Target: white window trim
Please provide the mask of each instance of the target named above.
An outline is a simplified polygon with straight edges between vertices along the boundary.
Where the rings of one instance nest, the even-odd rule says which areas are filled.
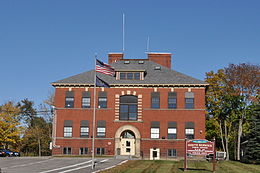
[[[194,129],[192,128],[186,128],[185,130],[185,134],[189,134],[194,135]]]
[[[151,139],[159,139],[160,137],[160,128],[151,128]]]
[[[72,132],[73,130],[71,126],[64,126],[64,137],[72,137]]]

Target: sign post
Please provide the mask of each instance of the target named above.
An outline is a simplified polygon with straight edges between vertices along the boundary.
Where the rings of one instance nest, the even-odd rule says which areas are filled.
[[[185,142],[184,143],[185,146],[184,149],[185,147],[184,152],[184,171],[188,170],[187,169],[187,138],[185,138]]]
[[[215,173],[216,169],[216,152],[215,141],[215,137],[213,140],[214,145],[213,152],[213,173]]]

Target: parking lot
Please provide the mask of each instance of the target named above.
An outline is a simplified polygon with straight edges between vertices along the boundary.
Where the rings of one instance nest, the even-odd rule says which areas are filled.
[[[1,173],[56,173],[64,173],[68,172],[75,173],[88,173],[97,171],[119,164],[125,160],[120,160],[112,158],[98,158],[96,159],[96,163],[95,170],[91,170],[91,158],[76,158],[42,157],[3,157],[1,158],[0,159],[0,163]]]

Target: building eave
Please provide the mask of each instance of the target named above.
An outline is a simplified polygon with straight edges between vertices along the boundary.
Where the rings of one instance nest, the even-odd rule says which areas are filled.
[[[210,85],[208,84],[110,84],[111,89],[112,88],[119,87],[206,87]],[[52,83],[52,86],[55,87],[93,87],[94,85],[95,84],[78,83]]]

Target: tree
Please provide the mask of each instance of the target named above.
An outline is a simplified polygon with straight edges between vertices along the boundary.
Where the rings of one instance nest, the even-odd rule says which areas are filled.
[[[33,125],[32,123],[35,116],[36,118],[37,112],[35,108],[33,108],[34,103],[33,102],[28,100],[29,99],[26,99],[22,100],[22,101],[18,103],[18,106],[20,110],[21,118],[28,126],[32,126]]]
[[[19,114],[20,110],[11,102],[8,102],[0,107],[0,145],[4,146],[4,148],[9,148],[10,144],[12,146],[17,144],[20,140],[20,137],[21,127],[19,127],[20,123],[19,122]]]
[[[248,139],[249,140],[245,142],[244,156],[242,157],[242,161],[248,163],[255,163],[260,164],[260,104],[258,103],[259,104],[254,107],[254,114],[251,119],[251,121],[250,131],[247,137]]]
[[[250,114],[250,107],[252,104],[256,99],[257,94],[259,93],[260,87],[260,66],[258,65],[254,65],[243,63],[241,64],[236,65],[234,64],[230,64],[226,69],[225,67],[225,72],[227,77],[228,85],[232,86],[233,90],[232,90],[234,95],[240,96],[241,101],[240,99],[241,104],[239,104],[239,109],[236,113],[236,116],[237,114],[239,120],[237,136],[237,160],[240,160],[240,151],[241,139],[243,131],[243,123],[247,121],[245,120],[249,118]]]
[[[227,68],[218,70],[217,74],[212,71],[206,74],[206,82],[210,84],[206,94],[207,108],[209,116],[211,120],[206,123],[213,123],[212,119],[213,119],[218,122],[219,128],[221,141],[223,150],[227,152],[227,160],[229,156],[229,140],[234,140],[232,147],[236,150],[234,153],[234,158],[240,161],[240,150],[241,140],[242,134],[248,131],[249,124],[246,120],[250,119],[252,113],[251,106],[255,101],[258,94],[259,96],[260,86],[260,68],[258,65],[244,64],[237,64],[239,65],[230,64]]]
[[[28,127],[25,132],[22,142],[23,145],[21,150],[26,153],[31,153],[34,155],[36,155],[41,156],[42,154],[45,155],[49,155],[50,153],[49,147],[49,143],[51,140],[50,133],[51,127],[51,123],[46,122],[44,118],[42,117],[34,117],[33,122],[32,121],[33,126]]]
[[[209,132],[212,134],[212,127],[214,127],[215,125],[214,133],[217,140],[217,143],[220,137],[223,150],[227,153],[227,160],[229,160],[229,134],[231,127],[231,122],[232,120],[229,115],[230,115],[229,109],[230,105],[227,101],[228,101],[229,96],[230,98],[229,93],[232,88],[228,87],[227,84],[226,76],[224,72],[224,70],[220,69],[216,74],[212,71],[208,73],[206,73],[206,82],[210,84],[207,90],[206,97],[206,105],[208,113],[208,116],[206,124],[207,129],[207,137]],[[208,139],[211,140],[213,139]]]
[[[49,110],[45,106],[44,104],[40,105],[40,110],[37,111],[34,107],[34,103],[27,99],[23,99],[19,104],[19,108],[21,109],[21,113],[22,119],[27,125],[27,127],[23,136],[22,141],[22,146],[21,150],[27,154],[31,154],[41,156],[43,152],[44,155],[50,155],[49,144],[50,140],[51,142],[51,121],[50,117],[46,117],[46,115],[49,115]]]

